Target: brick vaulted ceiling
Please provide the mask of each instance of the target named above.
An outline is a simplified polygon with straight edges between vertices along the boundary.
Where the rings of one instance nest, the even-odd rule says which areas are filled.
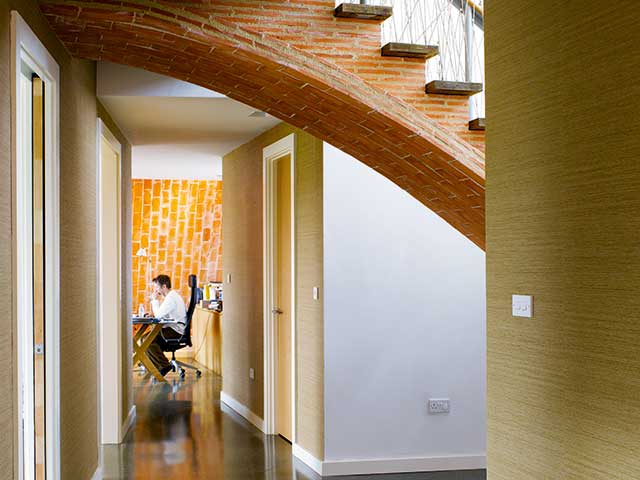
[[[412,59],[380,59],[380,25],[371,22],[333,18],[334,0],[216,0],[182,1],[154,0],[40,0],[41,8],[58,36],[74,57],[120,63],[167,75],[212,89],[294,125],[343,150],[396,183],[479,246],[484,249],[485,208],[483,138],[472,137],[458,129],[438,112],[448,111],[446,101],[424,95],[424,62]]]

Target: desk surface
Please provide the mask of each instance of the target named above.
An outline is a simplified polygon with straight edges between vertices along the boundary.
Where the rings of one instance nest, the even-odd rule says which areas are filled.
[[[145,317],[133,316],[132,319],[132,323],[137,325],[144,324],[152,324],[159,323],[159,319],[152,317]]]
[[[132,323],[135,325],[145,325],[158,324],[167,325],[180,323],[173,320],[165,320],[159,319],[152,317],[144,317],[132,316]]]

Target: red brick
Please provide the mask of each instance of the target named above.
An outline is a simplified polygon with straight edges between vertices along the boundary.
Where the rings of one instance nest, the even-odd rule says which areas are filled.
[[[334,0],[301,0],[294,2],[259,0],[235,0],[176,2],[157,2],[154,7],[142,7],[137,3],[114,0],[75,0],[67,5],[62,0],[40,0],[41,7],[52,27],[72,54],[84,58],[109,60],[165,74],[215,90],[265,111],[335,145],[379,171],[431,208],[479,245],[484,247],[484,132],[469,132],[467,122],[468,101],[444,96],[424,94],[425,75],[423,61],[380,57],[380,24],[333,18]],[[178,229],[188,242],[201,241],[202,234],[186,227]],[[151,206],[155,208],[160,184],[153,181]],[[146,208],[149,202],[141,200],[134,209]],[[152,216],[150,224],[162,227],[157,217]],[[205,266],[194,264],[194,271],[202,270]],[[166,256],[168,262],[174,261],[174,256]],[[444,180],[437,181],[437,171]],[[194,194],[185,188],[187,196]]]

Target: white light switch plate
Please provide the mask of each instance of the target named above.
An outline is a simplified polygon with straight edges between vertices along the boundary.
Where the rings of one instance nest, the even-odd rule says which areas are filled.
[[[249,377],[251,380],[255,380],[255,370],[252,368],[250,368],[249,371]]]
[[[517,317],[521,317],[532,318],[533,314],[533,296],[529,295],[512,295],[512,316]]]
[[[313,299],[315,300],[319,300],[319,287],[313,287]]]
[[[231,282],[231,275],[229,272],[227,275],[227,283],[230,284]]]

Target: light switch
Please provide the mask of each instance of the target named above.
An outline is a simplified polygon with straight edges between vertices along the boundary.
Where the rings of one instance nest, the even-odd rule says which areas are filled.
[[[521,317],[532,318],[533,314],[533,296],[529,295],[512,295],[512,317]]]
[[[227,283],[230,284],[231,282],[231,275],[229,272],[227,275]]]
[[[319,287],[313,287],[313,299],[315,300],[319,300]]]

